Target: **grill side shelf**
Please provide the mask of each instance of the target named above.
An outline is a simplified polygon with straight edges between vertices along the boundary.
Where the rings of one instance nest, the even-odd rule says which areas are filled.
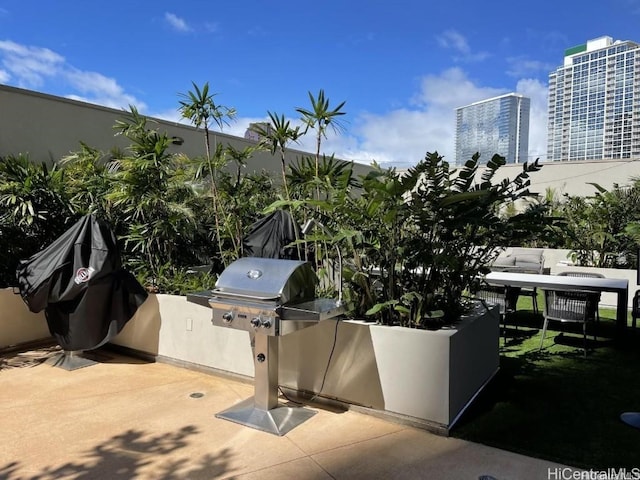
[[[213,294],[209,289],[204,291],[189,293],[185,296],[187,301],[192,303],[211,308],[209,301]]]
[[[345,309],[343,305],[339,305],[334,299],[324,298],[319,298],[314,300],[302,303],[291,305],[287,305],[280,308],[280,315],[282,320],[316,321],[320,321],[335,317],[344,313]]]

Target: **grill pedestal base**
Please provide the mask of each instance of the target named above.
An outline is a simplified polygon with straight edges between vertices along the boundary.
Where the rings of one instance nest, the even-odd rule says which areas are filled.
[[[278,337],[265,334],[258,331],[252,337],[255,370],[254,385],[254,397],[245,400],[222,412],[216,414],[216,418],[220,418],[270,433],[282,436],[317,413],[301,407],[278,406]]]
[[[256,405],[254,397],[251,397],[214,416],[224,419],[256,429],[281,436],[283,436],[291,430],[316,414],[316,412],[302,407],[294,407],[280,406],[267,410],[260,409]]]
[[[97,364],[98,362],[89,357],[91,355],[81,351],[65,351],[54,357],[50,358],[47,363],[51,365],[68,371],[72,371],[81,368]]]

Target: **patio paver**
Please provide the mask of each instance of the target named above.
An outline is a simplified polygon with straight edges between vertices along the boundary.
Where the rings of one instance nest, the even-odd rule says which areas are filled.
[[[488,474],[498,479],[546,479],[549,468],[566,468],[560,465],[453,438],[445,438],[425,431],[358,412],[316,408],[317,414],[284,436],[280,437],[215,418],[214,414],[253,394],[252,385],[221,376],[212,375],[161,363],[148,363],[108,350],[100,350],[101,360],[97,365],[72,371],[54,367],[43,361],[57,351],[43,349],[11,356],[10,362],[0,362],[0,477],[9,480],[26,479],[218,479],[375,479],[475,479]],[[200,398],[192,398],[191,393],[202,393]]]

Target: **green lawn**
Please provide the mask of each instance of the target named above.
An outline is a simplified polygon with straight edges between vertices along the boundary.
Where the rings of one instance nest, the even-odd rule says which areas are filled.
[[[501,367],[498,374],[479,396],[451,432],[452,436],[536,457],[584,468],[601,470],[613,467],[640,467],[640,430],[627,425],[620,420],[620,414],[626,411],[640,411],[640,334],[629,334],[621,341],[614,341],[612,337],[615,321],[615,309],[600,309],[601,323],[597,341],[590,340],[590,350],[586,359],[583,355],[581,334],[565,332],[561,335],[555,330],[548,331],[543,349],[539,351],[542,315],[534,315],[531,309],[531,299],[524,297],[518,302],[518,312],[509,320],[506,344],[501,338]],[[563,328],[554,323],[549,328]],[[539,304],[542,308],[544,300],[540,297]]]

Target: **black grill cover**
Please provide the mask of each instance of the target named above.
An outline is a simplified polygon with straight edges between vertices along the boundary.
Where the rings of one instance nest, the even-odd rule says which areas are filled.
[[[299,245],[287,246],[291,243],[303,237],[296,222],[288,212],[281,210],[277,210],[272,213],[255,222],[250,228],[243,241],[244,256],[253,257],[300,260],[304,260],[304,251],[304,245],[300,244]],[[298,254],[299,249],[302,255]]]
[[[86,215],[49,246],[25,260],[20,260],[16,273],[18,284],[22,298],[32,312],[41,312],[44,308],[49,330],[62,348],[69,351],[88,350],[97,348],[117,335],[147,297],[147,293],[132,274],[123,269],[114,234],[108,226],[93,215]]]

